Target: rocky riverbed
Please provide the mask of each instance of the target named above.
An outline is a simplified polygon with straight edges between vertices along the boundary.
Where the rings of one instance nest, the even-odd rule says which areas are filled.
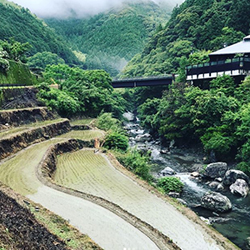
[[[207,166],[203,161],[203,155],[193,150],[181,149],[176,148],[173,140],[167,148],[163,148],[160,141],[152,138],[151,135],[140,126],[138,120],[134,118],[132,114],[125,114],[129,121],[124,125],[130,137],[130,147],[136,146],[139,150],[146,151],[151,150],[151,160],[153,164],[152,174],[156,179],[169,175],[178,177],[185,185],[182,194],[172,194],[194,211],[205,221],[212,226],[242,249],[250,249],[249,241],[250,229],[250,215],[249,179],[245,174],[237,170],[231,170],[226,163],[214,163]]]

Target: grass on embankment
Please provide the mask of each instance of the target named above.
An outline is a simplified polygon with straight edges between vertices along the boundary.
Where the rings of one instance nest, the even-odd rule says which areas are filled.
[[[1,132],[0,133],[0,139],[4,139],[3,138],[8,136],[14,134],[21,132],[23,132],[33,128],[36,128],[49,125],[52,124],[60,122],[66,120],[63,118],[58,118],[60,119],[52,120],[48,120],[40,122],[33,123],[29,124],[25,124],[25,125],[13,128],[8,129]]]
[[[103,138],[104,136],[104,132],[100,130],[78,130],[74,131],[74,130],[66,134],[64,134],[58,137],[58,138],[62,138],[71,139],[71,138],[85,140],[89,141],[96,138]]]
[[[88,125],[92,123],[95,119],[96,118],[83,118],[85,119],[76,120],[72,120],[69,122],[73,125]]]
[[[84,250],[102,249],[96,245],[87,235],[84,235],[70,225],[69,224],[69,223],[59,216],[40,206],[39,212],[37,212],[37,205],[33,203],[29,205],[29,207],[30,211],[34,214],[37,220],[42,224],[46,225],[50,232],[54,234],[64,241],[65,241],[66,245],[71,248],[77,250],[79,249]]]

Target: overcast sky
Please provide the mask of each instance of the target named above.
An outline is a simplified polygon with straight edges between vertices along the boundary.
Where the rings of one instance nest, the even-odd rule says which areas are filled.
[[[78,16],[91,15],[96,14],[102,11],[104,11],[112,7],[118,7],[124,0],[9,0],[14,2],[24,7],[29,9],[38,16],[43,17],[61,17],[61,18],[70,16],[71,11],[75,12]],[[183,0],[151,0],[157,2],[161,1],[166,2],[174,6],[178,3],[185,1]],[[136,2],[138,0],[125,0],[126,1]]]

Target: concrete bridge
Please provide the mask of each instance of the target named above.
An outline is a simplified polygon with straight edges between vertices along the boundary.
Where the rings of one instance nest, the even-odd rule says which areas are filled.
[[[166,75],[162,76],[155,76],[143,77],[133,78],[117,79],[113,79],[112,84],[113,87],[116,88],[128,88],[137,87],[152,86],[169,85],[175,80],[175,76],[173,75]]]

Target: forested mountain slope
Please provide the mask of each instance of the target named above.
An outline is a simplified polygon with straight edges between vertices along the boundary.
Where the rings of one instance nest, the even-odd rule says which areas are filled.
[[[219,1],[213,0],[186,0],[183,4],[175,8],[167,25],[161,30],[156,33],[145,47],[142,53],[135,56],[126,68],[124,74],[128,76],[155,75],[166,73],[175,73],[179,67],[187,64],[186,60],[190,53],[194,53],[198,50],[215,50],[239,41],[249,32],[250,24],[249,18],[250,14],[250,2],[246,0],[223,0]]]
[[[35,16],[27,9],[21,7],[11,2],[4,0],[0,0],[0,39],[3,40],[8,40],[12,37],[17,41],[24,43],[29,42],[32,46],[30,53],[32,55],[38,52],[48,51],[57,54],[64,59],[66,63],[73,64],[79,62],[75,56],[69,48],[67,44],[57,35],[41,20],[40,20]]]
[[[172,7],[165,5],[159,5],[152,1],[141,1],[143,2],[129,3],[125,3],[119,8],[115,8],[106,12],[101,13],[90,18],[60,20],[56,19],[47,19],[45,20],[48,25],[52,27],[70,43],[73,48],[80,51],[86,55],[86,60],[85,64],[88,69],[94,69],[99,68],[104,69],[113,75],[116,75],[134,55],[142,51],[148,39],[155,31],[159,25],[165,25],[170,16],[170,14]]]

